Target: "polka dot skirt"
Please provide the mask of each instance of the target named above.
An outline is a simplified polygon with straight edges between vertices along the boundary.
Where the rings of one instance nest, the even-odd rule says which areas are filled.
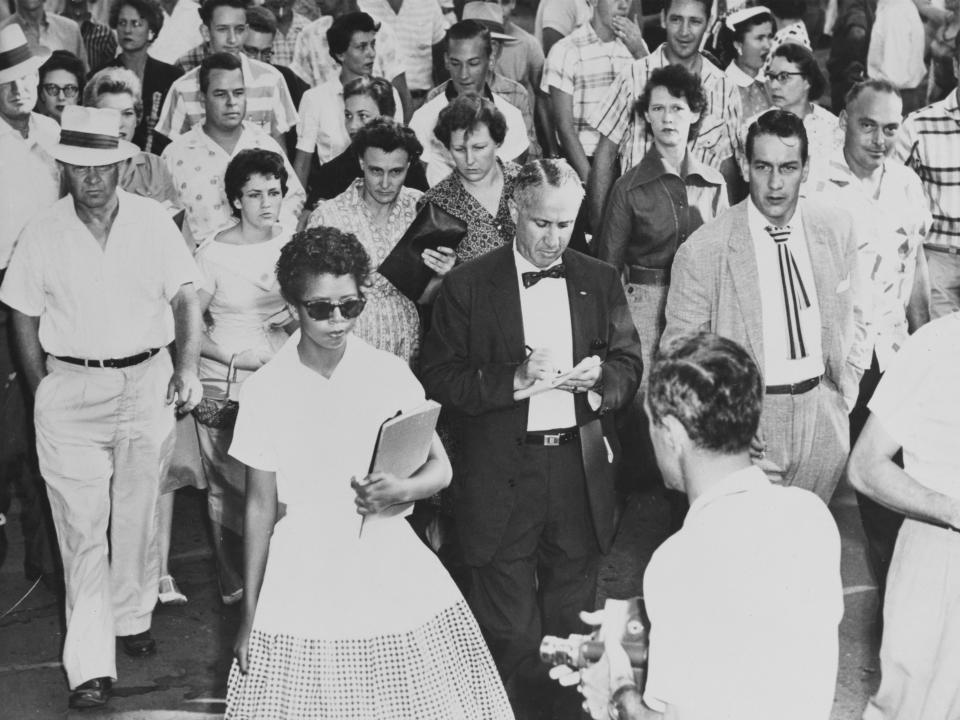
[[[513,718],[501,681],[474,619],[464,601],[447,608],[423,626],[408,632],[354,640],[307,639],[288,635],[270,635],[254,630],[249,642],[249,672],[241,674],[235,661],[229,678],[226,720],[401,720],[504,720]]]

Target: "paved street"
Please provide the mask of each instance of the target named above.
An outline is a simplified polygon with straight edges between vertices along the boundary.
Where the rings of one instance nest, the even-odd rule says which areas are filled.
[[[58,661],[62,637],[61,613],[54,595],[41,584],[14,611],[0,620],[0,720],[26,720],[32,718],[112,718],[162,720],[219,717],[222,712],[232,639],[238,618],[238,609],[221,607],[202,517],[204,506],[200,494],[188,489],[178,494],[171,567],[190,603],[183,607],[157,610],[152,630],[159,646],[156,657],[135,661],[118,652],[120,678],[107,711],[67,712],[67,685]],[[878,682],[877,641],[873,638],[876,591],[866,563],[856,506],[850,490],[840,489],[832,507],[843,537],[843,574],[847,608],[841,628],[840,674],[832,720],[858,719],[867,698]],[[666,503],[656,495],[632,496],[614,550],[601,570],[601,596],[621,597],[640,594],[642,572],[651,553],[667,532]],[[14,510],[6,531],[11,544],[8,560],[0,571],[0,616],[13,606],[31,586],[22,578],[22,543]]]

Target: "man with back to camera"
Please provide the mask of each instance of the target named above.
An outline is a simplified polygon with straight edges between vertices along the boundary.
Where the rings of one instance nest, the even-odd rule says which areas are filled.
[[[595,719],[627,720],[828,720],[832,709],[838,664],[838,626],[843,613],[839,531],[827,508],[808,492],[772,484],[751,461],[751,443],[759,425],[765,390],[760,370],[749,353],[737,343],[709,332],[678,337],[664,348],[650,374],[646,406],[657,460],[668,487],[687,493],[691,505],[682,528],[655,550],[644,575],[644,599],[650,623],[647,677],[642,703],[626,653],[615,638],[606,638],[603,658],[579,674],[585,707]],[[576,681],[576,674],[553,673],[566,685]]]
[[[642,370],[640,347],[616,269],[567,248],[584,192],[576,172],[563,160],[538,160],[525,165],[516,180],[517,241],[457,267],[445,277],[434,307],[433,322],[422,349],[422,377],[427,393],[455,415],[462,429],[461,470],[453,482],[454,517],[470,576],[466,597],[486,638],[518,718],[576,717],[576,697],[557,697],[537,654],[542,634],[565,635],[580,629],[577,611],[594,603],[600,556],[610,549],[614,533],[615,479],[620,453],[612,413],[634,399]],[[574,370],[558,387],[524,398],[534,384]]]
[[[800,187],[808,175],[807,135],[802,120],[788,111],[769,110],[750,126],[746,142],[750,196],[698,229],[680,247],[674,259],[661,348],[678,335],[706,329],[745,345],[761,368],[767,390],[756,448],[758,462],[773,482],[807,488],[829,503],[849,454],[849,411],[854,407],[863,370],[869,366],[871,345],[865,315],[868,305],[859,271],[853,220],[847,212],[806,199],[800,204]]]
[[[28,385],[34,394],[37,453],[48,493],[64,566],[67,629],[62,658],[70,688],[70,708],[102,707],[110,697],[112,680],[117,678],[116,639],[128,655],[145,658],[157,649],[150,629],[160,581],[155,520],[161,480],[166,474],[174,444],[174,407],[186,414],[200,401],[202,390],[197,374],[202,319],[195,287],[200,273],[167,211],[158,202],[118,190],[119,163],[137,154],[137,147],[119,139],[120,115],[117,110],[68,106],[64,112],[60,142],[50,150],[61,166],[69,195],[35,216],[22,231],[0,291],[0,299],[11,307],[17,347]],[[166,347],[176,339],[174,363]]]

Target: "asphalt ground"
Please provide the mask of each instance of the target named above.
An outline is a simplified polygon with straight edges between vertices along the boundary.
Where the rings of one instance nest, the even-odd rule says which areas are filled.
[[[233,638],[239,619],[239,607],[224,608],[221,604],[203,515],[205,508],[202,495],[191,488],[178,492],[172,546],[171,569],[189,600],[186,606],[157,609],[152,630],[159,649],[155,657],[133,660],[118,651],[118,676],[113,698],[105,710],[67,711],[68,688],[59,659],[63,636],[62,608],[55,594],[41,584],[0,621],[0,720],[71,718],[121,718],[159,720],[211,718],[221,717]],[[857,719],[879,680],[876,616],[877,592],[868,567],[856,503],[849,489],[841,486],[831,506],[842,536],[842,568],[846,609],[840,629],[840,668],[832,720]],[[654,549],[669,534],[669,507],[662,497],[654,492],[631,494],[614,548],[601,567],[599,603],[606,597],[628,597],[642,593],[642,574]],[[7,612],[32,586],[22,576],[23,546],[14,506],[6,529],[11,548],[0,572],[0,616]]]

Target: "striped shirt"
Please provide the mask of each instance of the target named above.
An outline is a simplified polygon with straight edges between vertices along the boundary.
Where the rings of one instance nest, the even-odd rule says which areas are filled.
[[[574,126],[584,153],[591,158],[599,141],[599,134],[587,120],[605,98],[607,91],[618,75],[632,64],[635,59],[620,39],[602,43],[591,24],[587,23],[579,27],[552,47],[545,64],[540,90],[549,95],[551,86],[573,97]]]
[[[116,37],[109,27],[87,19],[80,22],[81,35],[87,51],[88,66],[93,72],[109,64],[116,56],[118,47]]]
[[[274,136],[281,135],[297,123],[297,113],[285,81],[280,72],[271,66],[241,54],[239,58],[246,88],[246,121],[258,126]],[[199,86],[199,68],[195,68],[174,82],[167,95],[156,126],[154,130],[173,139],[186,132],[193,126],[202,122],[205,116],[203,100]]]
[[[920,177],[933,219],[926,245],[960,248],[960,112],[956,92],[952,92],[946,99],[911,113],[904,122],[896,139],[893,156],[914,170]]]
[[[334,21],[332,16],[325,15],[309,23],[298,35],[290,67],[309,84],[314,87],[339,78],[340,66],[330,54],[326,33]],[[395,33],[388,25],[382,23],[376,35],[376,55],[371,76],[385,78],[390,81],[406,71],[398,55],[398,45]]]
[[[651,72],[670,64],[665,56],[665,43],[649,55],[635,61],[619,74],[598,107],[587,120],[598,132],[620,146],[620,159],[622,173],[638,164],[651,143],[644,120],[633,112],[634,105],[642,94]],[[701,55],[701,82],[706,95],[707,105],[693,148],[695,157],[709,166],[719,168],[721,162],[730,157],[737,146],[742,113],[739,92],[728,76]]]
[[[297,39],[300,34],[311,22],[309,18],[293,11],[293,18],[288,31],[285,35],[278,29],[272,45],[273,55],[272,62],[277,65],[292,66]]]
[[[444,39],[447,23],[436,0],[403,0],[399,13],[395,12],[387,0],[360,0],[360,9],[386,25],[391,27],[397,37],[399,53],[405,65],[407,83],[410,90],[426,91],[433,87],[433,70],[432,47]]]

